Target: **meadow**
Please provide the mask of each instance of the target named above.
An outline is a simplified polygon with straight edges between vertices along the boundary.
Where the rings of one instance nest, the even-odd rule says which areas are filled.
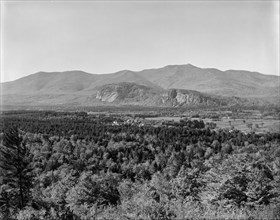
[[[203,118],[204,123],[208,123],[212,122],[216,124],[217,128],[224,129],[230,129],[228,130],[236,129],[246,133],[253,131],[257,133],[274,132],[280,132],[280,120],[274,119],[234,119],[224,118],[217,120],[209,118]],[[178,122],[185,117],[179,116],[162,116],[160,117],[149,117],[145,118],[148,120],[157,121],[171,121]],[[200,118],[189,118],[192,120],[200,120]]]

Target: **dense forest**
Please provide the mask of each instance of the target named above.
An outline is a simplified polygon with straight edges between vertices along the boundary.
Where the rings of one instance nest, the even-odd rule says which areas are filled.
[[[246,134],[237,130],[218,129],[200,120],[191,120],[183,119],[178,122],[166,122],[159,125],[129,123],[122,115],[89,115],[84,112],[75,112],[71,113],[43,111],[2,112],[0,124],[0,219],[36,220],[43,219],[55,220],[103,219],[210,219],[218,218],[233,219],[280,219],[280,133],[257,134],[252,132]]]

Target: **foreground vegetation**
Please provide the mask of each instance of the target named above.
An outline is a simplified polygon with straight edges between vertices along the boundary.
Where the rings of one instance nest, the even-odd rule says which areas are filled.
[[[104,219],[207,219],[212,218],[239,219],[280,219],[280,133],[257,134],[253,132],[246,134],[236,130],[231,131],[218,129],[199,120],[184,120],[174,123],[164,123],[159,125],[136,123],[121,116],[90,116],[85,113],[29,112],[12,112],[1,117],[0,177],[0,219]]]

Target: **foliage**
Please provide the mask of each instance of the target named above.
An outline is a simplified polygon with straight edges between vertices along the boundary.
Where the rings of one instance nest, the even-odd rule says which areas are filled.
[[[11,128],[5,131],[0,149],[0,165],[1,171],[0,186],[0,210],[7,215],[9,215],[11,209],[15,210],[19,209],[23,209],[29,203],[30,199],[30,190],[32,186],[32,175],[31,170],[29,164],[30,160],[30,156],[29,152],[18,131],[16,128]]]
[[[30,115],[24,118],[17,114],[4,120],[5,130],[2,126],[0,160],[0,219],[115,219],[158,219],[239,218],[275,218],[279,217],[280,189],[280,158],[279,149],[280,135],[275,133],[259,134],[251,133],[245,134],[239,131],[217,130],[215,126],[205,125],[200,121],[189,121],[184,119],[179,122],[166,122],[159,126],[148,124],[126,123],[123,117],[89,117],[84,114],[73,114],[67,115],[51,112]],[[16,126],[20,129],[8,129],[10,126]],[[116,120],[120,125],[113,124]]]

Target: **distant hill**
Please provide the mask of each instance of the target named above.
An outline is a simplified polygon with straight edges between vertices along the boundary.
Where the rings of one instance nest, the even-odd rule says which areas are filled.
[[[176,89],[164,90],[159,90],[149,87],[141,85],[134,83],[118,83],[116,84],[108,84],[100,87],[97,92],[96,98],[103,102],[107,102],[117,104],[153,105],[158,106],[166,106],[175,107],[193,105],[221,105],[221,100],[196,91]]]
[[[92,74],[81,71],[51,72],[40,72],[9,82],[1,83],[1,100],[2,104],[16,105],[22,104],[29,105],[38,105],[42,104],[49,105],[63,104],[74,105],[99,105],[108,104],[121,105],[126,104],[156,106],[175,106],[173,107],[192,105],[219,105],[246,104],[254,102],[263,104],[272,103],[279,104],[279,76],[261,74],[261,73],[238,70],[221,71],[213,68],[200,68],[187,63],[186,65],[171,65],[156,69],[149,69],[137,72],[126,70],[110,74]]]
[[[171,65],[158,69],[145,70],[136,73],[163,88],[168,89],[172,88],[193,90],[219,95],[227,96],[250,97],[256,97],[279,96],[279,76],[271,75],[266,75],[259,73],[240,70],[234,70],[222,71],[212,68],[201,68],[189,64],[185,65]]]

